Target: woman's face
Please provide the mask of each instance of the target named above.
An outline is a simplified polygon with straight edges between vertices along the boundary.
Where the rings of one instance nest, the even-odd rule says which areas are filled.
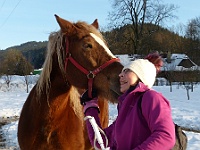
[[[136,85],[139,79],[136,74],[129,69],[125,69],[124,71],[119,74],[120,80],[120,90],[123,94],[124,93],[131,87],[129,86],[133,86]]]

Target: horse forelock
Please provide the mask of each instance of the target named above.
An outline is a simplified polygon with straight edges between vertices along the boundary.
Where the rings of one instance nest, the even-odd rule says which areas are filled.
[[[64,48],[62,44],[63,42],[63,34],[62,36],[61,32],[52,32],[49,37],[49,41],[48,41],[46,57],[45,61],[43,65],[43,69],[37,83],[36,89],[39,97],[40,96],[41,96],[43,90],[45,89],[47,91],[43,91],[48,95],[49,90],[51,86],[50,77],[50,75],[52,70],[53,56],[55,52],[57,55],[59,66],[59,67],[63,75],[64,73],[63,59],[62,55],[63,55],[61,51]]]

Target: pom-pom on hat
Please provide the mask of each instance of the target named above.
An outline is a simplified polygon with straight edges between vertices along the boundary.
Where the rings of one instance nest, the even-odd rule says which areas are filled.
[[[156,75],[156,69],[153,63],[152,63],[146,59],[137,59],[135,60],[130,62],[129,64],[125,65],[122,71],[126,70],[124,69],[129,69],[134,72],[143,83],[150,88],[152,87],[155,81]]]

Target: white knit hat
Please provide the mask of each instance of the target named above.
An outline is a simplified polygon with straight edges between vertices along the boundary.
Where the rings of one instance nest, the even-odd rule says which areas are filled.
[[[143,83],[150,88],[152,87],[155,81],[156,75],[156,69],[153,63],[150,62],[146,59],[136,59],[138,60],[131,61],[129,64],[125,65],[122,71],[126,70],[124,69],[129,69],[134,72]]]

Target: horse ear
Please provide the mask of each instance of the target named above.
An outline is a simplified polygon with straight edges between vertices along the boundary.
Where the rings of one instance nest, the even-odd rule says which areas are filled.
[[[69,36],[75,34],[76,32],[76,27],[70,22],[61,18],[55,14],[56,19],[61,29],[62,33],[69,35]]]
[[[93,25],[97,30],[99,27],[98,20],[96,18],[93,23],[90,25]]]

